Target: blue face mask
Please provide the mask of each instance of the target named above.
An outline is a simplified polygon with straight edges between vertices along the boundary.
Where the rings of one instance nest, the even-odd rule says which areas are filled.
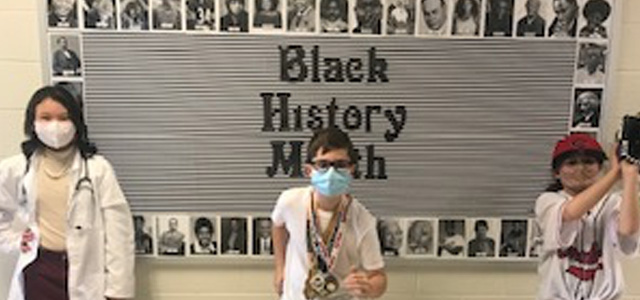
[[[325,196],[335,196],[340,195],[346,193],[352,180],[352,177],[348,170],[342,169],[336,169],[332,166],[330,169],[324,172],[313,170],[311,176],[311,183],[316,190],[321,194]]]

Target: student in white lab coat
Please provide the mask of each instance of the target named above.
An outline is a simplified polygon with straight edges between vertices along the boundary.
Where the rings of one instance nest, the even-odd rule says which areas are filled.
[[[40,89],[33,95],[26,110],[24,127],[27,140],[22,145],[22,154],[0,161],[0,251],[19,255],[8,296],[8,300],[63,300],[132,299],[134,295],[134,237],[131,213],[109,162],[103,157],[96,154],[97,148],[89,141],[80,103],[61,86],[48,86]]]

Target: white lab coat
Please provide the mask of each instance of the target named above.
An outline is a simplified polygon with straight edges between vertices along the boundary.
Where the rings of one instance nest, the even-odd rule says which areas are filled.
[[[70,185],[70,196],[67,216],[68,228],[66,239],[68,262],[68,287],[70,300],[96,300],[108,298],[134,298],[134,237],[132,219],[129,207],[116,179],[115,174],[109,162],[101,156],[95,155],[87,160],[89,176],[93,184],[83,183],[83,187],[93,187],[94,198],[90,188],[76,189],[76,184],[86,174],[84,159],[77,153],[71,170]],[[24,155],[16,155],[0,162],[0,252],[20,254],[13,274],[8,300],[24,300],[22,270],[36,258],[40,235],[36,221],[36,199],[37,191],[35,176],[39,155],[37,151],[32,157],[29,169],[25,175],[27,161]],[[31,250],[25,253],[20,252],[21,234],[28,228],[36,235],[30,246]]]

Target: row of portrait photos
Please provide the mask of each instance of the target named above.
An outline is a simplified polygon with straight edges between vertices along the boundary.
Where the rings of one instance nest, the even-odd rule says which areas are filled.
[[[609,39],[612,21],[613,0],[48,0],[48,27],[54,29],[82,29],[140,31],[150,30],[161,31],[253,32],[260,33],[307,33],[434,36],[443,37],[457,36],[464,37],[476,36],[493,37],[541,37]]]
[[[427,258],[476,258],[521,259],[534,258],[538,256],[541,243],[538,230],[533,219],[521,218],[380,218],[377,222],[377,230],[380,243],[381,254],[386,257]],[[268,257],[273,256],[273,243],[271,235],[271,219],[267,216],[221,216],[209,214],[158,215],[150,214],[135,214],[133,218],[135,230],[135,253],[140,256],[195,257],[230,256],[245,256]]]

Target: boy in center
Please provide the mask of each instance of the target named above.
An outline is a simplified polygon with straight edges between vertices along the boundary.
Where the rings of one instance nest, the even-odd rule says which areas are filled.
[[[316,132],[309,142],[307,149],[307,161],[304,167],[305,176],[310,178],[311,186],[294,188],[282,192],[272,213],[275,265],[274,286],[281,300],[338,300],[378,298],[385,292],[387,281],[376,228],[376,220],[360,202],[349,194],[349,187],[353,177],[357,155],[352,143],[347,134],[334,126]]]

